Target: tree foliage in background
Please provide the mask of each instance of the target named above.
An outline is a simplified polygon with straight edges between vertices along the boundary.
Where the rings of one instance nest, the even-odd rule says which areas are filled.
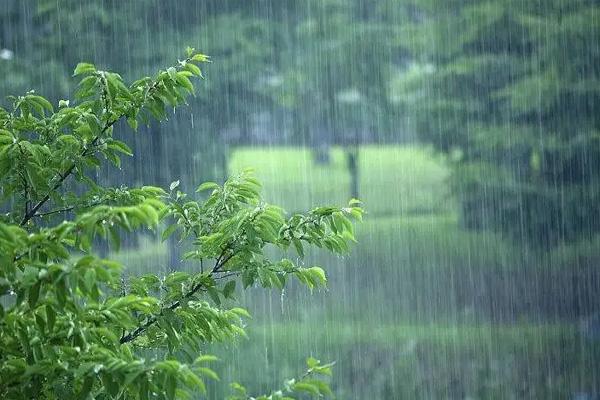
[[[299,2],[290,0],[179,1],[175,4],[153,0],[129,2],[109,1],[42,0],[31,5],[15,0],[6,0],[0,7],[0,48],[12,52],[0,58],[0,72],[12,78],[0,81],[0,90],[11,93],[33,84],[56,100],[65,97],[70,88],[67,71],[79,59],[93,59],[124,72],[124,76],[138,76],[158,67],[159,60],[176,56],[170,43],[185,41],[200,43],[218,62],[219,73],[190,104],[199,112],[171,114],[165,128],[174,131],[181,140],[169,141],[158,124],[150,127],[150,141],[134,140],[137,149],[155,157],[158,168],[148,169],[139,159],[125,160],[121,174],[105,173],[107,184],[114,178],[132,183],[144,182],[165,186],[177,175],[182,175],[181,188],[188,189],[201,177],[187,170],[202,171],[202,178],[218,180],[227,173],[227,146],[259,143],[302,144],[326,150],[331,143],[346,145],[348,170],[353,182],[349,191],[358,192],[358,144],[369,142],[399,142],[413,138],[413,130],[455,161],[454,188],[461,201],[463,226],[476,229],[489,228],[534,245],[548,245],[583,238],[600,230],[597,217],[600,205],[598,124],[598,1],[440,0],[324,0]],[[190,148],[204,149],[198,154],[181,157]],[[195,135],[197,129],[211,135]]]
[[[131,156],[133,151],[113,134],[122,119],[134,130],[151,119],[164,120],[167,107],[180,107],[195,90],[190,78],[202,75],[198,65],[209,59],[189,48],[185,59],[150,78],[146,77],[126,85],[120,75],[83,63],[78,64],[74,75],[81,77],[75,101],[59,100],[58,106],[33,92],[12,99],[12,109],[0,109],[0,182],[2,206],[11,209],[0,217],[0,397],[10,399],[175,399],[205,392],[205,379],[219,379],[209,364],[217,360],[203,351],[207,343],[231,341],[244,334],[242,319],[250,316],[235,304],[235,293],[239,282],[244,288],[255,286],[282,288],[292,276],[312,289],[326,285],[326,275],[320,267],[306,267],[287,258],[270,259],[266,252],[271,247],[284,252],[291,246],[302,259],[306,245],[321,247],[343,254],[354,239],[351,218],[361,218],[362,211],[354,200],[347,208],[320,207],[306,213],[287,217],[282,210],[261,200],[260,185],[248,170],[221,185],[210,182],[200,185],[197,191],[208,193],[203,201],[197,201],[178,190],[179,182],[172,183],[168,191],[153,186],[129,187],[105,187],[93,178],[103,159],[119,167],[122,155]],[[127,276],[122,264],[95,256],[94,245],[100,240],[110,241],[118,250],[121,233],[160,228],[164,239],[177,233],[181,241],[192,242],[184,257],[197,266],[194,274],[177,271],[164,275]],[[285,399],[300,393],[322,396],[330,393],[327,383],[318,376],[329,375],[331,368],[310,357],[306,373],[261,399]],[[232,399],[248,399],[244,387],[234,383]]]
[[[581,0],[571,1],[457,0],[453,1],[414,1],[423,11],[422,22],[416,26],[421,40],[412,42],[420,72],[406,75],[398,84],[399,95],[406,110],[415,116],[418,131],[422,138],[449,154],[455,162],[454,184],[462,203],[464,225],[473,228],[486,227],[503,232],[517,240],[543,246],[584,238],[600,230],[600,119],[598,109],[600,102],[600,54],[597,39],[600,35],[600,10],[597,1]]]
[[[141,152],[155,154],[159,168],[148,169],[134,160],[125,160],[124,176],[129,183],[146,182],[164,186],[193,163],[203,173],[202,178],[219,179],[227,173],[227,146],[254,143],[303,144],[326,149],[332,144],[348,145],[353,152],[359,143],[395,139],[397,114],[389,102],[389,82],[399,41],[389,40],[397,35],[404,9],[393,0],[380,1],[375,6],[363,0],[347,1],[336,0],[299,2],[287,0],[228,1],[210,0],[201,2],[186,0],[171,4],[155,0],[145,0],[125,3],[115,0],[96,2],[68,0],[38,2],[35,6],[9,0],[0,7],[0,45],[14,52],[12,60],[0,61],[0,71],[12,77],[0,83],[0,91],[7,93],[28,90],[30,85],[40,89],[52,99],[64,98],[70,92],[69,69],[80,59],[95,59],[101,65],[124,72],[126,78],[148,73],[158,67],[159,60],[177,57],[169,43],[187,41],[199,43],[217,62],[219,72],[191,104],[199,112],[171,115],[165,129],[175,131],[181,140],[167,141],[158,124],[149,128],[151,140],[134,143]],[[200,157],[178,157],[190,148],[204,149]],[[198,177],[196,172],[180,182],[187,189]],[[194,135],[197,128],[211,135]],[[169,159],[168,167],[160,168]],[[45,68],[38,67],[43,60]]]
[[[113,180],[135,184],[142,182],[165,186],[177,176],[181,177],[181,186],[190,190],[199,179],[223,179],[227,172],[223,141],[219,140],[219,134],[230,122],[245,121],[246,111],[239,106],[241,96],[234,96],[235,86],[228,86],[227,81],[240,80],[240,71],[244,71],[248,65],[257,65],[244,49],[235,48],[231,38],[244,35],[232,30],[230,36],[220,36],[221,28],[214,34],[209,30],[217,26],[230,28],[237,25],[241,31],[245,25],[236,23],[235,17],[220,19],[218,24],[210,23],[222,13],[235,11],[227,7],[208,4],[200,5],[194,1],[180,1],[175,5],[155,0],[144,0],[126,3],[114,0],[104,2],[63,0],[57,2],[44,0],[28,4],[12,0],[8,0],[0,6],[0,49],[4,48],[11,52],[10,59],[0,60],[0,72],[12,78],[0,81],[0,93],[20,93],[35,87],[54,101],[67,97],[74,87],[69,77],[72,66],[82,59],[92,59],[103,68],[122,71],[125,80],[149,74],[159,68],[163,59],[175,59],[178,55],[171,43],[193,41],[217,56],[220,71],[206,86],[204,91],[189,101],[191,106],[203,112],[168,114],[168,122],[139,127],[150,136],[147,140],[132,139],[140,154],[153,154],[157,168],[148,168],[137,159],[123,160],[125,166],[120,174],[106,169],[104,176],[106,184],[112,184]],[[163,130],[167,130],[179,140],[167,140]],[[202,154],[191,153],[188,149],[202,149]],[[200,135],[195,133],[200,130],[206,133]],[[253,81],[247,73],[244,77]]]

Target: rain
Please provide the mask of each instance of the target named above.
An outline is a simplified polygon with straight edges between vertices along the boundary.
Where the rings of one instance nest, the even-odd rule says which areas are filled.
[[[78,82],[72,71],[80,61],[120,74],[127,84],[185,59],[187,46],[211,57],[184,106],[167,108],[164,121],[141,124],[133,134],[125,121],[116,122],[113,135],[134,150],[116,167],[106,162],[92,169],[95,183],[116,188],[149,185],[186,192],[199,200],[207,197],[194,191],[203,181],[221,183],[252,167],[267,202],[284,208],[286,217],[325,205],[346,207],[351,199],[361,200],[365,215],[354,227],[356,241],[343,256],[307,245],[305,258],[290,249],[285,257],[302,266],[321,266],[327,273],[327,287],[311,289],[291,279],[284,289],[238,286],[234,299],[253,316],[242,323],[247,336],[203,345],[202,351],[220,358],[213,366],[220,381],[207,381],[206,394],[192,393],[191,398],[225,399],[231,393],[230,382],[241,382],[252,395],[271,392],[302,373],[307,357],[335,363],[329,383],[337,399],[600,399],[600,0],[177,0],[1,0],[0,13],[0,107],[10,107],[9,95],[40,94],[58,108],[73,105]],[[141,274],[199,271],[201,265],[184,254],[192,242],[174,235],[162,241],[160,230],[145,229],[123,235],[120,248],[99,240],[93,252],[124,264],[124,279]],[[0,213],[10,213],[10,204],[0,203]],[[278,250],[269,250],[272,257],[282,257]]]

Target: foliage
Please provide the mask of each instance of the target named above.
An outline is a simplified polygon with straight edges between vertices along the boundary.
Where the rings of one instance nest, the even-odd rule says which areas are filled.
[[[463,225],[472,228],[491,228],[516,240],[539,246],[554,246],[560,242],[580,239],[600,231],[598,220],[600,189],[600,153],[598,107],[600,96],[598,62],[600,58],[596,44],[600,28],[597,2],[587,0],[564,2],[559,0],[522,2],[513,0],[457,0],[440,3],[436,1],[413,1],[423,12],[423,19],[414,26],[422,39],[406,43],[414,49],[416,67],[396,82],[398,101],[416,121],[416,127],[421,137],[452,156],[456,164],[453,182],[463,205]]]
[[[381,0],[375,5],[365,0],[311,0],[300,3],[290,0],[227,1],[211,0],[202,1],[182,0],[173,5],[156,0],[142,0],[123,6],[119,0],[85,3],[75,0],[41,1],[35,6],[23,6],[14,0],[8,0],[6,8],[0,11],[0,22],[16,31],[22,23],[27,27],[27,35],[0,34],[0,39],[8,49],[18,49],[10,62],[0,63],[0,71],[10,75],[12,79],[0,83],[0,90],[22,88],[33,82],[54,98],[66,97],[69,87],[66,71],[78,60],[88,58],[101,59],[103,64],[135,75],[156,67],[157,60],[175,56],[171,43],[177,40],[200,40],[202,47],[217,60],[220,73],[211,80],[196,101],[206,111],[201,118],[209,120],[209,126],[220,134],[232,129],[238,132],[230,141],[247,143],[252,137],[253,120],[260,113],[270,113],[277,130],[284,130],[291,121],[293,141],[320,140],[314,130],[327,130],[324,134],[339,143],[349,143],[357,134],[362,139],[371,140],[391,134],[396,114],[389,103],[389,82],[395,55],[404,44],[393,38],[400,34],[399,27],[406,18],[406,7],[396,0]],[[48,70],[39,68],[38,60],[49,60],[56,77],[50,81],[44,79]],[[343,98],[358,92],[359,102],[345,102]],[[80,37],[81,43],[70,39]]]
[[[456,161],[453,177],[454,191],[461,196],[463,226],[476,229],[490,228],[516,240],[544,246],[573,241],[600,230],[597,219],[599,199],[598,166],[598,54],[594,41],[598,35],[597,2],[586,0],[571,1],[467,0],[381,0],[376,3],[365,0],[256,1],[182,0],[173,5],[155,0],[136,1],[124,7],[116,0],[83,3],[75,0],[43,1],[29,7],[16,0],[7,0],[0,16],[2,46],[14,52],[13,59],[0,61],[0,71],[12,78],[0,82],[5,91],[34,82],[57,100],[69,91],[65,70],[81,58],[101,57],[103,63],[133,74],[156,66],[156,61],[172,55],[173,40],[202,40],[203,48],[215,56],[223,73],[211,80],[193,104],[207,112],[170,117],[180,140],[170,141],[157,128],[151,132],[151,140],[138,142],[135,147],[173,161],[152,173],[140,163],[124,161],[130,184],[141,181],[164,186],[194,161],[183,157],[187,143],[207,150],[197,159],[213,177],[224,175],[227,143],[285,142],[325,146],[333,141],[346,146],[365,141],[402,141],[417,131],[420,137]],[[201,142],[206,135],[189,135],[194,124],[215,135],[209,143]],[[348,152],[348,170],[359,154]],[[182,187],[188,190],[192,182],[182,177]],[[47,74],[57,75],[57,79],[45,80]],[[13,34],[25,26],[25,34]]]
[[[103,158],[118,167],[122,156],[132,154],[132,150],[112,134],[123,119],[135,131],[139,123],[165,119],[167,107],[180,107],[195,90],[190,78],[202,75],[198,65],[208,61],[208,57],[188,48],[187,57],[151,78],[147,77],[126,85],[120,75],[84,62],[77,65],[74,75],[81,77],[75,101],[60,100],[57,111],[52,103],[33,92],[14,98],[12,110],[0,109],[0,156],[2,208],[10,210],[0,217],[0,347],[0,397],[15,399],[41,398],[56,399],[175,399],[205,392],[205,379],[219,379],[209,365],[217,360],[203,351],[207,343],[226,341],[244,334],[242,319],[250,317],[245,310],[234,305],[238,277],[245,288],[255,285],[282,288],[291,276],[312,289],[326,285],[326,275],[319,266],[307,267],[285,258],[273,261],[266,256],[268,248],[294,249],[302,259],[305,246],[323,247],[335,253],[346,253],[349,242],[354,240],[351,218],[361,218],[362,210],[354,200],[346,208],[318,207],[307,213],[287,217],[282,210],[261,200],[259,183],[248,170],[220,185],[204,182],[197,190],[210,192],[204,201],[195,201],[179,190],[177,181],[166,191],[157,187],[102,187],[93,177]],[[164,275],[127,276],[122,264],[95,256],[94,247],[100,241],[108,240],[118,249],[122,233],[164,227],[164,240],[177,231],[183,244],[191,247],[184,257],[197,265],[195,273],[177,271]],[[328,385],[314,375],[330,374],[330,366],[309,358],[307,373],[264,399],[286,399],[294,393],[329,394]],[[246,396],[242,386],[234,386],[239,395]]]

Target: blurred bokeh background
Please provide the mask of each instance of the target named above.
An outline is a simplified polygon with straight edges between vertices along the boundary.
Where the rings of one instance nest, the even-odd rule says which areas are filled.
[[[189,193],[203,180],[223,181],[227,175],[252,166],[263,183],[266,199],[293,212],[328,203],[343,204],[354,197],[362,199],[369,214],[357,230],[358,243],[348,257],[338,258],[313,251],[305,262],[325,266],[330,278],[328,291],[311,293],[292,285],[283,292],[247,291],[242,300],[254,317],[247,329],[249,336],[233,347],[208,349],[223,357],[222,382],[240,381],[256,392],[278,386],[286,378],[298,374],[307,355],[337,362],[332,383],[339,399],[600,399],[600,0],[174,0],[1,0],[0,5],[0,103],[7,105],[6,96],[33,90],[55,101],[68,98],[75,87],[71,72],[78,61],[89,61],[134,80],[182,57],[188,45],[211,56],[195,98],[160,125],[153,124],[132,135],[123,127],[121,136],[137,153],[119,168],[99,168],[98,180],[115,185],[151,184],[166,187],[177,179]],[[150,235],[130,238],[118,257],[133,272],[195,268],[182,262],[174,244]],[[212,385],[210,398],[223,399],[227,386]]]

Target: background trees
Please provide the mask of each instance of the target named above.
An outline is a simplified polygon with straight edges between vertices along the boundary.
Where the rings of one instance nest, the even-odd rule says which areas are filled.
[[[416,134],[456,160],[455,189],[460,194],[465,228],[489,228],[537,245],[553,245],[597,232],[597,176],[597,52],[593,44],[598,30],[595,1],[558,2],[480,1],[381,1],[374,5],[364,1],[251,2],[233,1],[179,2],[174,6],[151,0],[122,4],[118,2],[39,2],[36,7],[26,7],[16,1],[5,2],[1,16],[4,57],[0,67],[13,78],[2,83],[4,92],[24,90],[29,83],[54,99],[63,98],[69,89],[68,70],[78,59],[93,59],[124,72],[125,77],[150,71],[160,58],[173,57],[172,41],[191,40],[200,44],[219,62],[205,92],[192,101],[192,108],[205,111],[171,115],[166,129],[177,131],[179,140],[166,140],[159,126],[150,127],[151,141],[136,143],[145,152],[154,152],[160,163],[169,163],[150,170],[136,161],[128,165],[129,181],[147,180],[165,185],[192,163],[198,178],[222,177],[226,174],[228,147],[251,143],[307,144],[315,148],[316,161],[327,161],[327,148],[332,144],[342,144],[347,150],[347,167],[352,178],[348,191],[357,194],[358,143],[391,143],[414,139]],[[181,157],[189,147],[204,149],[201,153]],[[85,45],[71,43],[71,37],[82,37]],[[47,60],[44,71],[35,67],[40,60]]]
[[[393,139],[394,111],[389,105],[388,85],[392,64],[380,60],[390,60],[393,41],[386,40],[397,30],[382,4],[374,10],[364,4],[339,1],[293,3],[264,1],[256,3],[208,1],[199,6],[194,2],[166,6],[160,2],[148,0],[119,7],[119,2],[83,2],[41,3],[35,8],[22,7],[18,2],[8,2],[2,15],[5,27],[3,39],[4,46],[14,52],[14,58],[0,66],[16,77],[6,82],[5,92],[24,90],[27,82],[55,99],[65,97],[69,89],[68,71],[76,60],[89,59],[122,71],[126,77],[153,70],[159,59],[175,56],[175,51],[166,44],[176,40],[194,40],[218,61],[219,76],[207,82],[207,90],[192,101],[192,106],[205,110],[191,115],[173,114],[165,128],[177,131],[179,140],[165,141],[159,125],[150,128],[151,141],[135,143],[146,152],[155,152],[161,163],[168,159],[169,168],[160,165],[151,170],[133,162],[127,166],[132,181],[145,180],[165,185],[175,176],[180,176],[182,167],[194,162],[200,178],[224,177],[228,146],[247,143],[303,143],[327,150],[331,144],[348,145],[349,165],[355,165],[356,144]],[[59,78],[44,81],[45,73],[34,67],[34,60],[51,59],[50,66]],[[183,148],[203,148],[202,155],[181,157]],[[86,45],[74,44],[68,39],[77,36],[87,38]],[[202,135],[194,134],[198,129],[208,133]],[[62,12],[71,7],[75,12]],[[25,35],[14,34],[24,29]]]
[[[424,39],[418,43],[418,63],[428,65],[429,70],[405,81],[404,104],[416,116],[416,127],[421,137],[454,157],[455,165],[454,185],[461,198],[463,222],[466,228],[489,228],[535,245],[549,246],[587,236],[598,231],[598,179],[600,158],[598,136],[598,52],[595,43],[599,27],[597,2],[586,1],[564,2],[472,1],[450,1],[441,5],[436,2],[414,2],[423,6],[424,18],[417,31]]]

